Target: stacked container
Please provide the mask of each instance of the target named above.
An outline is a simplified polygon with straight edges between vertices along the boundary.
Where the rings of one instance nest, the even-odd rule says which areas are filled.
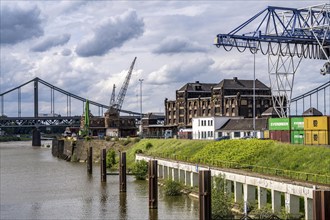
[[[304,128],[304,118],[302,117],[295,117],[291,118],[291,143],[294,144],[304,144],[304,137],[305,133]]]
[[[329,145],[330,143],[330,132],[329,134],[330,126],[330,117],[328,116],[318,116],[316,117],[305,117],[304,119],[305,139],[304,137],[305,143],[305,144],[310,145]]]
[[[290,142],[290,118],[269,118],[268,123],[268,125],[270,133],[270,139],[279,141],[284,142]]]

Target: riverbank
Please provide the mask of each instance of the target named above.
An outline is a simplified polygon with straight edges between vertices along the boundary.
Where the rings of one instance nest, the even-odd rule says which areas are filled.
[[[114,149],[116,152],[123,151],[127,152],[127,167],[129,171],[134,166],[136,153],[141,153],[145,155],[182,161],[210,166],[240,170],[267,175],[279,176],[294,179],[329,184],[330,180],[330,148],[319,146],[311,146],[284,144],[276,141],[251,139],[243,140],[208,141],[196,140],[164,139],[129,139],[114,141],[98,140],[92,139],[90,141],[80,140],[76,141],[68,140],[63,140],[63,147],[59,151],[63,152],[62,157],[55,153],[52,155],[76,162],[85,162],[87,159],[87,150],[91,145],[93,148],[93,162],[99,162],[101,149]],[[53,143],[53,152],[56,151]],[[118,161],[118,153],[115,161]],[[113,167],[117,168],[118,164]]]

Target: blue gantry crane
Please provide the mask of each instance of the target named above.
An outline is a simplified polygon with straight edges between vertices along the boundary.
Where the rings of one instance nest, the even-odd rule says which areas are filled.
[[[249,51],[253,54],[260,53],[264,55],[268,55],[268,70],[273,98],[273,107],[280,117],[287,117],[290,113],[290,104],[295,74],[297,69],[303,58],[312,59],[320,59],[325,60],[325,64],[320,71],[322,75],[330,74],[330,62],[329,58],[330,52],[330,4],[321,4],[298,9],[294,8],[278,7],[270,6],[261,11],[245,22],[227,34],[218,34],[214,43],[218,48],[223,47],[227,52],[235,48],[240,52]]]

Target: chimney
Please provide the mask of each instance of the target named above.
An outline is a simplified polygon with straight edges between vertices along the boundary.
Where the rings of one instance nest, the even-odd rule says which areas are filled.
[[[238,78],[237,77],[233,77],[233,79],[236,83],[238,80]]]
[[[199,84],[199,81],[195,81],[196,84]]]

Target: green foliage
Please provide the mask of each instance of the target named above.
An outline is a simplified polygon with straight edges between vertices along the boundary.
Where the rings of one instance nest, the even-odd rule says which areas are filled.
[[[141,139],[139,137],[135,137],[137,138],[134,138],[134,143],[138,143]]]
[[[105,140],[107,141],[111,141],[111,137],[109,136],[105,136]]]
[[[142,160],[138,161],[136,161],[133,167],[132,171],[134,174],[136,179],[139,180],[145,180],[147,178],[148,170],[148,163],[146,161]]]
[[[114,149],[110,149],[107,151],[106,158],[106,166],[107,168],[111,168],[115,163],[116,165],[116,159],[115,161],[116,153]]]
[[[0,142],[17,141],[21,141],[21,138],[16,136],[1,136],[0,138]]]
[[[125,146],[129,144],[130,142],[131,144],[131,140],[129,139],[127,139],[123,141],[123,145]]]
[[[211,199],[212,215],[212,219],[225,219],[231,216],[232,215],[231,211],[231,207],[230,198],[227,193],[225,193],[226,186],[226,182],[224,177],[220,176],[214,176],[212,179],[212,184]]]
[[[147,143],[146,144],[146,150],[148,150],[154,146],[149,142]]]
[[[140,154],[144,152],[140,149],[136,149],[135,152],[135,154]]]
[[[91,137],[89,136],[85,136],[85,141],[91,141]]]
[[[127,149],[127,166],[132,167],[135,160],[135,151],[138,149],[143,149],[143,154],[151,156],[174,159],[172,155],[176,155],[176,159],[193,163],[203,163],[218,166],[222,166],[221,161],[233,162],[240,166],[245,165],[252,168],[253,172],[265,172],[274,173],[274,169],[279,169],[296,171],[330,176],[330,148],[321,146],[315,147],[300,145],[285,144],[270,140],[260,140],[256,139],[240,140],[231,140],[215,142],[216,141],[198,140],[168,139],[141,139],[138,143],[134,143],[131,147]],[[146,149],[147,143],[153,144],[151,148]],[[259,170],[257,166],[270,169]],[[314,178],[312,175],[310,178]]]
[[[170,196],[176,196],[181,195],[182,185],[179,183],[170,179],[169,179],[165,181],[164,185],[164,189],[165,195]]]
[[[253,209],[249,214],[249,215],[253,215],[254,217],[254,219],[272,219],[270,218],[274,216],[274,214],[272,210],[271,204],[267,204],[267,205],[263,207],[260,209]]]

